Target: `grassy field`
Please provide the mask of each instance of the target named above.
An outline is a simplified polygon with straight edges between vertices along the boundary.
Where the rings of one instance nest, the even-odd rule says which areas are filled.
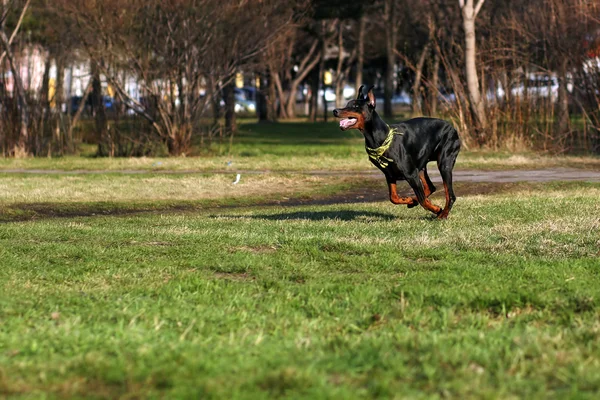
[[[179,176],[62,176],[1,176],[3,210],[28,210],[26,206],[43,204],[57,213],[4,214],[0,229],[0,396],[34,398],[249,398],[483,398],[596,398],[600,393],[600,328],[598,306],[600,282],[600,185],[580,183],[506,184],[497,193],[478,194],[478,187],[457,184],[458,200],[449,222],[432,221],[424,210],[394,206],[386,202],[300,206],[250,205],[282,198],[281,192],[257,178],[251,198],[236,208],[235,193],[220,191],[218,178]],[[328,179],[295,183],[290,189],[316,198],[351,188],[358,182],[336,181],[324,192]],[[185,185],[209,188],[190,193],[175,189]],[[189,209],[171,208],[171,204],[195,204]],[[36,188],[49,195],[43,202]]]
[[[51,159],[47,158],[27,159],[0,159],[0,171],[13,169],[110,170],[174,171],[191,170],[208,172],[218,170],[256,170],[285,171],[317,170],[338,171],[358,171],[375,169],[367,160],[364,148],[364,141],[360,132],[355,130],[343,132],[339,130],[336,122],[311,124],[296,122],[279,124],[263,125],[248,123],[241,125],[239,133],[230,141],[226,139],[221,143],[216,141],[202,151],[194,150],[193,157],[167,158],[94,158],[95,147],[90,145],[81,146],[81,156],[70,156]],[[600,158],[587,156],[556,156],[531,153],[501,153],[485,151],[468,151],[463,149],[457,163],[457,168],[498,169],[536,169],[554,167],[564,167],[600,169]]]
[[[350,174],[332,175],[293,174],[282,170],[342,168],[330,160],[349,162],[357,170],[370,168],[359,138],[349,134],[334,143],[328,129],[309,131],[308,138],[283,137],[275,124],[254,137],[250,126],[228,156],[163,159],[112,160],[84,158],[1,160],[1,169],[109,169],[88,174],[0,173],[0,398],[217,398],[221,399],[294,398],[319,399],[360,398],[599,398],[600,383],[600,184],[577,182],[483,184],[456,182],[457,201],[449,221],[437,221],[421,208],[410,209],[387,202],[384,178]],[[501,168],[521,159],[523,168],[546,166],[597,167],[598,159],[474,154],[465,154],[462,166]],[[268,166],[271,160],[281,161],[271,174],[244,174],[239,184],[232,185],[236,168]],[[197,170],[204,172],[163,174],[150,169]],[[120,169],[143,170],[133,175],[113,172]],[[441,205],[444,193],[435,193],[432,201]],[[211,174],[210,169],[231,169],[231,173]]]

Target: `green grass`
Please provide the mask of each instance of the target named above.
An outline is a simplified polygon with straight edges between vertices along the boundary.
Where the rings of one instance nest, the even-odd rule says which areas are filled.
[[[432,221],[424,210],[395,206],[386,202],[327,206],[216,208],[119,215],[52,216],[45,213],[32,220],[0,222],[0,396],[36,398],[272,398],[597,398],[600,393],[600,251],[600,184],[556,183],[545,185],[505,185],[502,193],[481,195],[463,190],[449,221]],[[49,207],[87,208],[89,197],[68,201],[68,191],[45,203]],[[25,196],[22,200],[4,197],[4,207],[23,207],[39,200]],[[114,204],[135,204],[118,185]],[[211,201],[227,201],[227,193]],[[95,177],[97,186],[109,185]]]
[[[340,171],[357,171],[374,170],[365,153],[364,141],[360,132],[355,130],[341,132],[335,122],[325,123],[311,123],[291,122],[289,123],[267,124],[246,123],[240,126],[240,132],[231,140],[216,141],[199,150],[197,146],[192,153],[193,157],[159,158],[93,158],[94,146],[88,145],[83,146],[83,156],[70,156],[52,159],[45,158],[25,159],[0,159],[0,170],[14,169],[107,170],[141,170],[150,171],[173,170],[193,170],[197,171],[234,170],[304,171],[309,170]],[[500,169],[534,169],[554,167],[567,167],[600,169],[600,158],[591,156],[581,157],[543,155],[532,153],[499,153],[463,150],[458,159],[457,168]]]

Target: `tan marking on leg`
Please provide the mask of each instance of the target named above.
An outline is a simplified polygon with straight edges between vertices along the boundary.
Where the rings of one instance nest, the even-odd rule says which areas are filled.
[[[389,187],[389,191],[390,201],[394,204],[411,204],[413,203],[413,199],[409,197],[399,197],[397,193],[397,187],[396,183],[391,183],[387,186]]]
[[[449,210],[450,197],[448,189],[446,182],[443,183],[444,186],[446,201],[444,210],[438,215],[438,219],[446,219],[448,218]]]
[[[424,175],[424,171],[421,171],[419,175],[421,181],[423,185],[424,189],[425,196],[428,197],[431,195],[431,191],[427,182]]]
[[[419,173],[419,177],[422,183],[424,190],[425,197],[427,198],[431,195],[431,191],[427,182],[424,175],[424,171],[422,171]],[[418,203],[418,198],[415,196],[413,196],[412,199],[413,203]]]
[[[424,202],[422,203],[420,203],[425,209],[432,212],[436,214],[438,214],[440,213],[442,209],[438,206],[437,206],[430,202],[430,200],[426,198]]]

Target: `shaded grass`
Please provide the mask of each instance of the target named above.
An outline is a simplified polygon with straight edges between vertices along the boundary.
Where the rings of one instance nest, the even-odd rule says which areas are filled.
[[[432,221],[425,211],[379,203],[290,207],[255,207],[146,215],[77,217],[1,224],[0,228],[0,394],[36,397],[48,392],[57,397],[271,398],[276,397],[316,398],[557,397],[596,398],[600,391],[600,329],[598,308],[600,228],[599,184],[557,183],[549,185],[515,185],[510,193],[460,196],[449,222]]]
[[[43,158],[29,159],[0,159],[0,170],[18,169],[65,170],[133,170],[156,171],[170,170],[174,171],[191,170],[199,171],[240,170],[302,171],[311,170],[338,171],[356,171],[375,170],[365,153],[364,141],[360,132],[354,130],[341,132],[335,123],[311,123],[292,122],[273,124],[255,124],[249,123],[241,125],[239,133],[233,138],[231,147],[228,139],[207,145],[193,157],[161,158],[129,158],[115,159],[71,156],[52,159]],[[457,168],[498,169],[534,169],[556,167],[566,167],[600,169],[600,157],[580,157],[539,155],[534,153],[500,153],[480,151],[463,151],[458,159]]]
[[[357,179],[347,176],[311,176],[278,174],[260,175],[243,175],[238,184],[233,185],[234,174],[211,175],[143,174],[126,175],[122,174],[51,175],[24,174],[0,174],[0,222],[51,217],[69,217],[99,214],[124,215],[148,212],[192,211],[209,208],[246,206],[256,204],[300,203],[306,201],[318,201],[336,193],[351,191],[355,188],[362,190],[384,186],[379,179]]]

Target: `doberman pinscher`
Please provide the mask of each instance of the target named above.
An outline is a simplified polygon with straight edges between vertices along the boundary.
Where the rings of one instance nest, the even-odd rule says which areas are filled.
[[[334,117],[342,118],[340,125],[341,130],[358,129],[364,134],[365,146],[371,162],[384,173],[389,189],[390,201],[395,204],[407,204],[410,209],[419,204],[427,210],[437,215],[438,219],[446,219],[456,199],[452,184],[452,171],[461,146],[459,136],[455,128],[447,121],[431,118],[415,118],[390,126],[381,119],[375,109],[376,104],[372,86],[365,97],[362,93],[364,87],[361,86],[356,100],[351,100],[345,108],[333,110]],[[446,197],[445,209],[442,209],[430,202],[429,197],[436,190],[427,173],[427,164],[431,161],[436,161],[443,181]],[[416,197],[398,197],[396,185],[398,180],[406,180],[414,191]]]

